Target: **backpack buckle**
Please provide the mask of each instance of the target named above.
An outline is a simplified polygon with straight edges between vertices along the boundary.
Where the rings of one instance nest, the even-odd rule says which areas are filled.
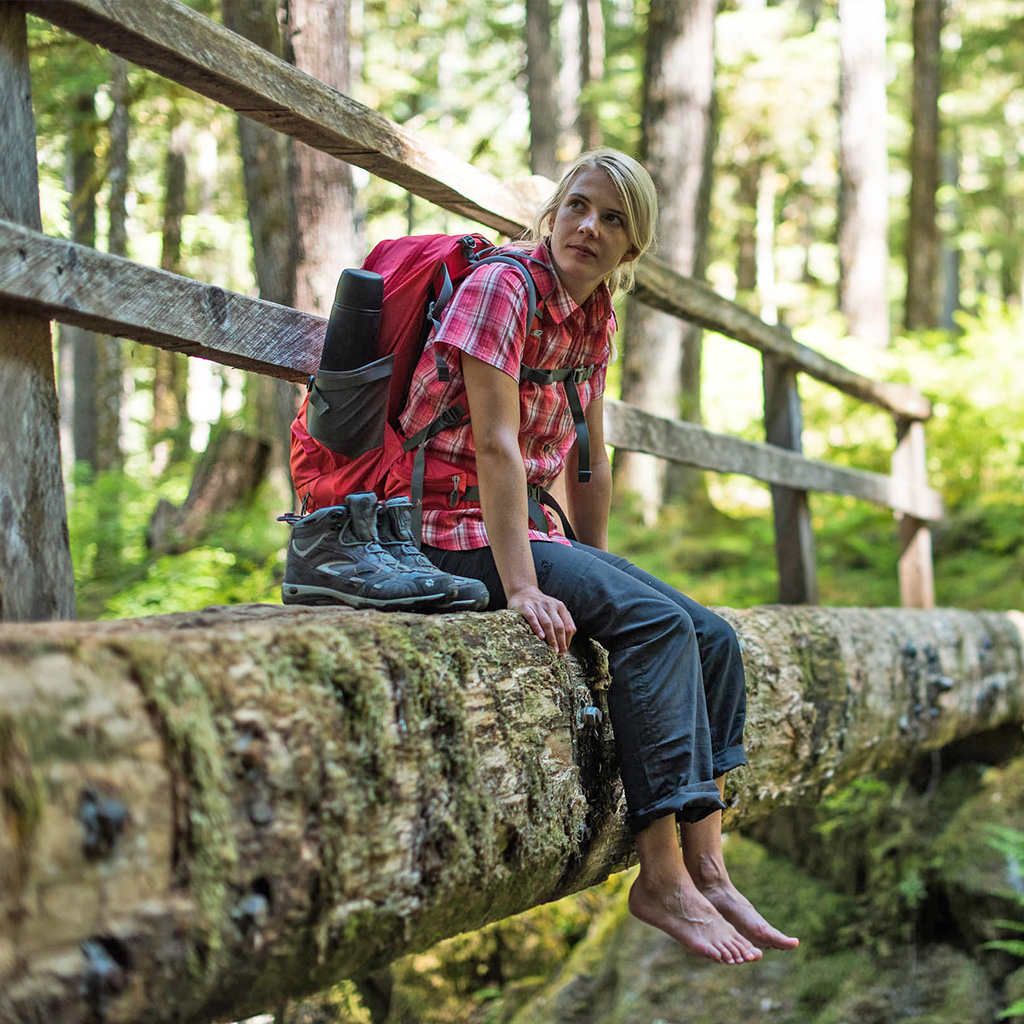
[[[460,499],[459,489],[458,489],[461,477],[458,475],[453,475],[452,478],[453,487],[449,495],[449,507],[453,509],[456,508]]]
[[[441,414],[439,418],[443,427],[451,427],[460,421],[466,413],[458,403],[445,409]]]

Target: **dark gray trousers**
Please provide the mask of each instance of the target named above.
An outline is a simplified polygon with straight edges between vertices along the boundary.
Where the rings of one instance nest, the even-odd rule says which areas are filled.
[[[722,618],[622,558],[574,541],[571,547],[553,542],[531,541],[540,589],[564,602],[581,633],[598,641],[608,652],[612,684],[609,690],[609,706],[631,829],[637,833],[670,812],[690,823],[724,807],[713,779],[746,762],[742,741],[745,712],[745,684],[741,654],[735,632]],[[490,548],[451,552],[424,545],[423,551],[441,570],[482,580],[491,594],[490,611],[506,607],[506,599]]]

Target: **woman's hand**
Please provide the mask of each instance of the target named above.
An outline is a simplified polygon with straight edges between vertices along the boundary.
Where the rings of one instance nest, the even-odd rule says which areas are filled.
[[[560,654],[567,652],[576,630],[576,626],[566,606],[558,599],[545,594],[536,586],[526,586],[512,595],[507,595],[507,603],[509,608],[519,612],[527,621],[537,637],[543,639]]]

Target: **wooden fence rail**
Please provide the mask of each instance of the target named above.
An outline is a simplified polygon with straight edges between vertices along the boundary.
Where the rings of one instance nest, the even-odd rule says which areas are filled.
[[[742,473],[772,484],[782,602],[815,602],[816,584],[807,492],[822,491],[854,496],[894,509],[900,521],[902,603],[929,608],[934,602],[928,524],[942,517],[941,499],[926,483],[923,421],[932,414],[929,401],[910,386],[871,380],[796,342],[785,328],[774,326],[655,259],[645,257],[637,272],[637,294],[643,301],[760,350],[765,361],[766,445],[759,445],[651,415],[621,403],[608,402],[607,440],[613,445],[720,472]],[[52,318],[286,379],[303,380],[318,367],[324,320],[40,234],[32,125],[22,5],[4,3],[0,19],[0,91],[19,99],[0,112],[0,233],[0,326],[15,316],[37,326]],[[174,0],[35,0],[28,11],[296,139],[370,171],[438,205],[512,236],[524,227],[551,183],[535,178],[507,185],[429,143]],[[897,441],[891,477],[829,465],[802,457],[797,372],[806,374],[892,414]],[[3,476],[19,462],[18,454],[48,446],[49,484],[59,486],[54,431],[29,424],[0,401],[0,427],[6,442],[0,454],[0,500],[11,515],[24,515],[29,493],[5,487]],[[28,374],[43,392],[53,393],[48,331],[11,329],[31,362]],[[0,544],[0,595],[29,585],[34,571],[11,569],[26,545]],[[15,347],[6,342],[0,356],[4,378],[15,368]],[[11,617],[17,598],[0,603],[0,618]],[[63,522],[63,501],[47,513]]]

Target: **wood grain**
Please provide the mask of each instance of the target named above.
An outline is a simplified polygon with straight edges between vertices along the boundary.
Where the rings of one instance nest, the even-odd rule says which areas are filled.
[[[58,412],[49,323],[46,317],[28,316],[0,304],[0,549],[0,621],[75,618],[75,598],[59,447]],[[24,8],[20,4],[0,3],[0,212],[34,229],[40,225],[34,129]]]
[[[785,604],[817,604],[818,598],[814,538],[808,503],[808,492],[772,484],[771,488],[777,565],[779,576],[779,602]],[[769,444],[802,455],[802,416],[796,373],[790,365],[780,363],[775,357],[766,354],[763,358],[763,377],[766,439]]]
[[[941,496],[932,489],[880,474],[830,465],[772,445],[759,444],[712,432],[690,423],[653,416],[617,401],[605,399],[606,440],[611,445],[655,455],[718,472],[740,473],[768,483],[806,491],[820,491],[851,496],[914,515],[925,521],[938,521],[943,515]]]
[[[252,298],[25,229],[8,222],[0,222],[0,300],[12,307],[109,334],[139,340],[155,346],[294,381],[303,381],[318,368],[326,320],[284,306]]]

